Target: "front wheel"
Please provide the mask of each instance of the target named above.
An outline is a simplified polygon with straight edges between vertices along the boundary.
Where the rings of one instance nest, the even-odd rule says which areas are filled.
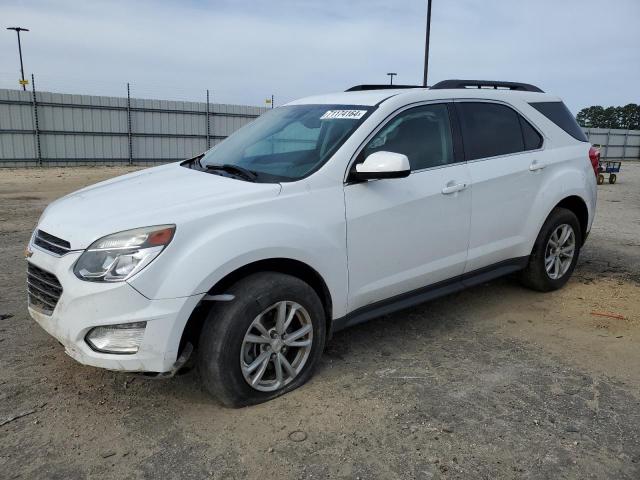
[[[301,386],[310,378],[324,348],[326,324],[323,306],[315,291],[307,284],[298,278],[275,272],[265,272],[248,276],[224,292],[235,296],[233,301],[215,304],[204,324],[199,343],[198,362],[201,378],[205,388],[225,405],[235,407],[261,403]]]
[[[572,211],[562,208],[556,208],[551,213],[543,225],[537,238],[527,266],[521,273],[521,281],[524,285],[537,291],[546,292],[561,288],[569,279],[576,265],[582,240],[580,225],[576,216]]]

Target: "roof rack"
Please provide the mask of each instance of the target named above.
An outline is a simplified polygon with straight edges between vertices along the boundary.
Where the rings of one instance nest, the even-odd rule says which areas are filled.
[[[345,92],[358,91],[376,90],[397,89],[425,88],[418,85],[399,85],[379,84],[381,85],[373,84],[365,84],[363,85],[357,85],[345,90]]]
[[[452,79],[439,82],[432,86],[431,89],[445,89],[484,88],[503,89],[544,93],[541,89],[533,85],[524,83],[503,81],[475,80],[468,80]]]

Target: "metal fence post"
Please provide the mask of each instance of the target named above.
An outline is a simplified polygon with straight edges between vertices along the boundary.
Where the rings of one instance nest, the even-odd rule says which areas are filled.
[[[605,153],[603,156],[603,159],[608,159],[609,147],[610,142],[611,128],[609,128],[607,134],[606,138]]]
[[[209,91],[207,88],[206,93],[206,140],[207,150],[210,149],[210,102]]]
[[[38,166],[42,166],[41,148],[40,135],[38,113],[34,76],[32,73],[31,77],[32,85],[32,101],[33,109],[34,123],[35,143]]]
[[[132,165],[133,161],[132,135],[131,111],[130,85],[131,84],[127,83],[127,113],[128,135],[128,145],[129,161],[129,165]]]
[[[622,147],[622,159],[620,160],[625,160],[626,158],[626,153],[628,141],[629,134],[630,130],[628,128],[624,136],[624,141]]]

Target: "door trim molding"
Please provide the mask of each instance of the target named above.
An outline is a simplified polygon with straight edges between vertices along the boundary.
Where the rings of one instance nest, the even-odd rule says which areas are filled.
[[[495,279],[524,269],[528,264],[529,256],[525,256],[507,260],[433,284],[358,308],[344,316],[333,320],[331,328],[331,333],[368,321],[372,319],[414,306],[476,285],[488,282]]]

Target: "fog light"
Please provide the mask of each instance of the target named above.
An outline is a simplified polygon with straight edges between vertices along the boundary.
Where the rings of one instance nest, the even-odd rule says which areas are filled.
[[[112,325],[95,327],[88,332],[85,339],[91,348],[99,352],[119,354],[133,354],[137,352],[142,341],[147,322],[135,322],[135,323]]]

